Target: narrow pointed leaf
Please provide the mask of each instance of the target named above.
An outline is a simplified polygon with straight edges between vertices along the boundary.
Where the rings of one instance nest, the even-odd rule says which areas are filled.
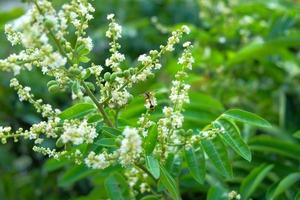
[[[125,179],[119,174],[117,173],[113,173],[115,174],[111,174],[105,181],[105,188],[107,192],[110,199],[113,200],[125,200],[130,199],[129,188],[127,184]]]
[[[206,200],[228,200],[228,191],[224,188],[220,186],[213,186],[212,188],[211,186],[208,192]]]
[[[186,161],[188,166],[188,168],[192,176],[198,183],[203,184],[205,176],[205,159],[203,151],[201,147],[198,151],[195,151],[194,147],[187,147],[184,152]]]
[[[287,176],[283,179],[277,184],[268,191],[267,194],[266,199],[269,200],[275,199],[278,196],[284,192],[288,189],[300,179],[300,173],[293,173]]]
[[[296,144],[278,139],[273,137],[267,136],[257,136],[252,138],[249,142],[250,150],[255,151],[266,153],[273,153],[286,157],[294,159],[300,161],[300,146]]]
[[[69,108],[68,108],[61,113],[59,115],[60,118],[64,120],[66,119],[70,119],[79,118],[84,116],[90,113],[95,110],[95,108],[93,104],[87,103],[78,103],[80,104],[75,104],[75,105]]]
[[[273,165],[267,165],[263,164],[258,167],[253,169],[250,173],[243,181],[240,188],[240,193],[243,200],[248,200],[255,190],[263,180],[273,167]]]
[[[157,179],[160,177],[160,170],[159,163],[156,158],[154,158],[151,154],[150,156],[146,156],[146,166],[148,170],[153,176],[156,180]]]
[[[271,124],[267,121],[259,116],[250,112],[244,111],[245,110],[235,109],[231,109],[222,114],[224,117],[233,119],[234,120],[249,124],[256,126],[263,127],[271,127]]]
[[[172,198],[172,199],[176,200],[180,200],[180,194],[176,181],[174,179],[163,166],[160,166],[161,173],[160,180],[160,181],[164,187],[168,192]]]
[[[148,134],[144,140],[143,147],[147,155],[150,155],[153,151],[156,145],[157,141],[157,129],[156,125],[153,125],[150,129],[148,133]]]
[[[220,118],[222,119],[218,119],[214,124],[216,127],[224,130],[225,131],[219,134],[219,135],[222,140],[223,141],[232,148],[235,152],[248,161],[251,161],[251,153],[247,145],[243,140],[240,134],[239,130],[235,124],[229,120],[225,118]]]
[[[220,140],[218,136],[213,139],[209,140],[202,140],[201,143],[204,149],[204,150],[211,161],[212,163],[220,173],[226,177],[232,177],[232,170],[228,157],[226,148],[222,142]]]
[[[116,148],[117,146],[115,142],[115,139],[113,138],[102,138],[100,139],[95,142],[95,144],[100,146],[107,147]]]

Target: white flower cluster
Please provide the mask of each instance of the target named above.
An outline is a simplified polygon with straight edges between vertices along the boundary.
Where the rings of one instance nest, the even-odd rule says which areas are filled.
[[[172,32],[166,44],[160,46],[159,50],[152,50],[147,54],[140,55],[137,60],[138,66],[125,69],[121,66],[126,57],[119,51],[121,46],[118,42],[122,32],[122,28],[116,21],[113,14],[109,14],[107,18],[110,22],[106,35],[110,40],[109,44],[111,56],[105,60],[106,72],[101,76],[104,70],[102,66],[91,63],[89,67],[81,63],[89,63],[90,59],[88,55],[92,50],[94,45],[91,38],[87,34],[88,22],[93,18],[92,14],[95,10],[87,0],[72,0],[68,3],[63,5],[61,10],[56,11],[49,0],[34,1],[32,6],[24,16],[6,26],[5,30],[8,38],[12,45],[21,45],[26,49],[17,54],[13,54],[6,59],[0,61],[0,70],[18,73],[24,69],[30,70],[33,66],[37,67],[45,74],[55,78],[47,84],[49,91],[72,91],[72,97],[76,99],[85,100],[84,95],[90,96],[90,100],[94,102],[106,125],[112,127],[117,126],[117,114],[132,98],[129,89],[139,82],[144,81],[153,76],[155,71],[162,67],[160,62],[162,55],[174,51],[175,45],[179,43],[184,34],[188,34],[190,30],[187,26],[183,26],[177,30]],[[89,123],[87,118],[66,120],[59,117],[60,111],[52,108],[50,104],[44,104],[41,99],[36,100],[29,87],[23,87],[15,77],[10,84],[17,92],[21,101],[29,101],[35,108],[47,120],[33,125],[29,130],[18,129],[13,134],[10,127],[0,127],[0,138],[4,144],[7,138],[12,138],[16,141],[20,137],[32,140],[36,143],[32,150],[57,159],[63,156],[74,161],[78,164],[83,162],[92,169],[104,169],[114,164],[121,164],[125,169],[131,187],[137,189],[141,192],[150,192],[150,187],[145,181],[148,177],[143,168],[138,166],[144,158],[143,154],[142,141],[147,135],[150,128],[155,124],[150,117],[151,112],[157,104],[156,98],[152,95],[147,95],[145,106],[147,110],[139,119],[137,128],[125,127],[122,134],[116,140],[117,148],[96,150],[88,152],[87,156],[77,148],[79,144],[92,144],[98,135],[95,127],[98,123]],[[170,144],[182,144],[182,138],[178,132],[182,128],[184,120],[183,111],[184,104],[189,103],[188,92],[191,86],[185,83],[186,70],[191,70],[194,62],[191,50],[191,43],[187,42],[183,44],[184,50],[177,63],[183,67],[176,75],[172,85],[169,98],[171,104],[163,108],[163,117],[157,123],[158,137],[160,141],[156,147],[156,152],[167,153],[171,151]],[[56,138],[57,150],[38,146],[43,142],[45,138]],[[70,30],[74,30],[75,26],[75,39],[74,44],[67,40],[70,36]],[[95,83],[87,81],[91,74],[96,79]],[[113,114],[116,114],[116,120],[111,121]],[[99,91],[100,98],[93,93]],[[64,150],[59,150],[64,145]]]
[[[110,166],[111,164],[111,162],[109,160],[110,155],[105,152],[102,153],[97,155],[96,153],[92,151],[92,152],[88,153],[90,154],[85,159],[85,164],[89,167],[93,169],[104,169]]]
[[[71,120],[69,121],[65,120],[63,126],[63,133],[60,138],[61,138],[62,142],[66,144],[66,143],[70,142],[74,144],[74,145],[78,145],[84,143],[92,143],[93,141],[97,136],[98,135],[95,128],[94,127],[89,125],[86,120],[81,121],[75,120]]]
[[[142,151],[142,139],[140,135],[138,134],[138,130],[135,128],[126,127],[123,132],[124,138],[121,143],[121,146],[119,150],[120,155],[119,157],[120,163],[124,166],[128,166],[134,164],[135,161],[139,158]]]
[[[228,199],[231,200],[240,200],[241,199],[241,195],[237,193],[237,192],[233,190],[234,191],[229,192],[228,195]]]
[[[120,72],[122,71],[119,66],[120,66],[120,63],[125,60],[125,56],[118,51],[121,47],[121,45],[116,41],[120,38],[121,38],[122,31],[122,27],[117,23],[116,22],[114,18],[114,14],[109,14],[106,18],[110,21],[108,31],[107,29],[106,35],[110,40],[111,38],[110,46],[110,50],[109,50],[111,53],[112,54],[110,58],[106,59],[105,63],[107,67],[111,67],[114,72]]]
[[[164,149],[172,149],[167,147],[168,140],[172,140],[172,143],[178,144],[182,143],[183,138],[179,135],[177,130],[181,128],[183,124],[184,118],[183,113],[182,115],[183,107],[184,103],[189,103],[188,90],[190,89],[190,85],[186,84],[183,79],[187,76],[185,70],[189,69],[190,71],[192,65],[194,61],[191,55],[191,46],[190,42],[186,42],[183,46],[185,49],[182,55],[179,59],[178,63],[182,65],[182,70],[178,71],[175,76],[176,80],[172,81],[171,93],[169,98],[173,106],[164,106],[163,111],[164,117],[158,121],[158,136],[161,143],[160,149],[156,151],[160,152]],[[184,62],[181,61],[184,60]]]
[[[41,113],[43,117],[54,118],[55,118],[56,115],[60,113],[60,110],[56,109],[54,110],[50,104],[43,104],[43,102],[41,99],[35,100],[33,94],[31,94],[31,88],[26,86],[27,87],[23,87],[16,78],[12,78],[10,82],[10,86],[14,88],[17,92],[19,96],[20,101],[27,101],[33,105],[37,111],[37,112]]]
[[[34,146],[33,147],[33,151],[40,153],[44,155],[47,155],[49,157],[53,157],[54,159],[58,159],[67,153],[68,152],[64,151],[57,152],[56,149],[52,149],[44,147]]]
[[[151,126],[155,124],[156,123],[150,120],[150,115],[147,111],[147,113],[143,113],[141,116],[140,118],[139,116],[138,123],[139,126],[138,127],[139,133],[141,133],[142,136],[145,137],[148,135],[148,130]]]
[[[139,192],[134,189],[137,187],[140,192],[141,193],[150,192],[151,189],[149,184],[145,181],[148,177],[148,174],[138,168],[134,167],[126,169],[125,173],[124,173],[127,179],[127,181],[129,185],[133,191],[137,192]]]

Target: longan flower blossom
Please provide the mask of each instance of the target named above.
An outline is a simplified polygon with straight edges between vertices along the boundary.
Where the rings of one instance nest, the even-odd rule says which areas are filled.
[[[121,143],[121,146],[119,150],[120,154],[120,155],[119,159],[121,164],[124,166],[132,165],[133,164],[135,160],[139,158],[142,151],[142,139],[140,135],[138,134],[138,130],[135,128],[126,127],[123,132],[124,138]]]

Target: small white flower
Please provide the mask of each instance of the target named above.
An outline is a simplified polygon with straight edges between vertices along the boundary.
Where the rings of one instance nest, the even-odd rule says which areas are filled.
[[[115,15],[113,14],[108,14],[107,16],[107,20],[109,20],[113,19]]]

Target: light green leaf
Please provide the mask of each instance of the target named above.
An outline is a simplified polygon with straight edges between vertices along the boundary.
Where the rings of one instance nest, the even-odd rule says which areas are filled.
[[[173,178],[167,171],[163,166],[160,166],[161,172],[160,180],[162,184],[166,189],[172,198],[172,199],[176,200],[180,200],[181,199],[179,190],[175,180]]]
[[[283,179],[277,184],[273,187],[268,190],[266,197],[267,200],[272,200],[274,199],[282,193],[286,191],[288,189],[300,179],[300,173],[293,173],[291,174],[290,174]]]
[[[151,155],[147,156],[146,157],[146,166],[148,170],[153,176],[156,180],[157,179],[160,177],[160,169],[158,160]]]
[[[292,135],[295,137],[299,139],[300,139],[300,130],[296,132]]]
[[[115,139],[113,138],[102,138],[100,139],[95,142],[95,144],[100,146],[107,147],[116,148],[117,146],[115,142]]]
[[[269,122],[255,114],[245,111],[238,109],[231,109],[222,114],[225,118],[230,118],[234,120],[249,124],[256,126],[263,127],[271,127],[271,125]]]
[[[148,195],[143,197],[139,200],[161,200],[160,196],[156,195]]]
[[[273,167],[273,165],[267,165],[263,164],[258,167],[253,169],[250,173],[242,182],[240,189],[240,193],[243,200],[248,200],[249,198],[255,190],[263,180]]]
[[[226,148],[222,142],[220,140],[218,136],[213,139],[209,140],[202,140],[201,143],[207,155],[210,159],[212,163],[220,173],[226,177],[232,177],[232,170],[228,157]]]
[[[193,177],[198,183],[203,184],[205,177],[205,168],[206,170],[205,163],[205,159],[203,151],[201,147],[198,151],[195,151],[194,147],[189,147],[184,150],[184,152],[185,158],[190,172]]]
[[[248,161],[251,161],[251,153],[247,145],[243,140],[241,136],[238,128],[234,123],[229,120],[225,118],[219,118],[214,124],[215,128],[223,129],[225,131],[219,134],[219,135],[222,140],[228,145],[238,154]]]
[[[148,133],[148,134],[144,140],[143,146],[145,151],[147,155],[150,155],[153,151],[156,145],[157,141],[157,126],[155,125],[153,125],[150,129]]]
[[[234,64],[242,62],[246,60],[252,60],[250,59],[260,58],[277,53],[284,48],[291,47],[295,46],[296,47],[300,45],[300,41],[299,37],[297,35],[293,36],[287,36],[279,37],[269,40],[265,42],[255,42],[248,44],[239,51],[233,58],[228,61],[228,65],[234,65]]]
[[[94,111],[95,109],[94,105],[89,103],[78,103],[80,104],[75,104],[75,105],[69,108],[68,108],[61,113],[59,115],[60,118],[64,120],[69,119],[79,118],[84,116]]]
[[[119,174],[117,173],[113,173],[115,174],[111,174],[105,181],[105,187],[109,197],[112,200],[126,200],[130,199],[129,188],[127,184],[125,179]]]

